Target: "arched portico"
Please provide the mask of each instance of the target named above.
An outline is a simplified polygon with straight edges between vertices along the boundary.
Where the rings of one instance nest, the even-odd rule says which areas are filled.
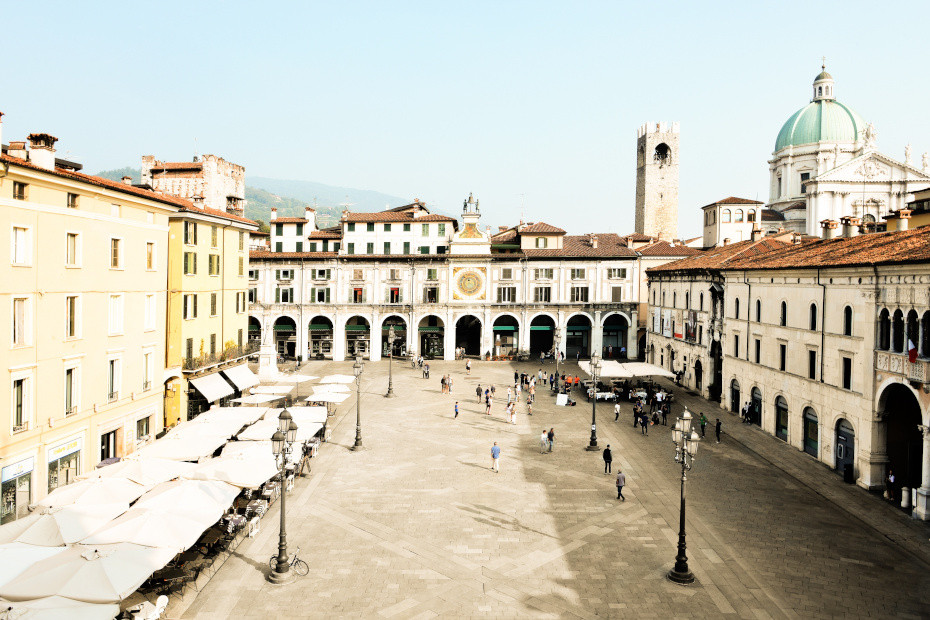
[[[443,359],[445,351],[444,335],[445,331],[443,320],[439,316],[433,315],[426,315],[421,318],[418,324],[420,355],[429,358]]]
[[[553,351],[556,321],[551,315],[541,313],[534,316],[530,322],[530,353],[533,358],[538,358],[540,353],[548,354]]]
[[[627,345],[630,322],[627,316],[619,312],[615,312],[607,315],[603,320],[602,326],[603,332],[602,341],[604,350],[602,354],[605,359],[625,359],[627,356]]]
[[[919,488],[924,496],[924,506],[926,506],[926,495],[930,490],[930,480],[925,480],[925,473],[929,474],[924,447],[926,435],[926,428],[918,400],[911,388],[901,383],[894,382],[883,387],[879,399],[878,413],[884,433],[887,469],[894,472],[896,500],[900,501],[900,491],[902,487]],[[883,478],[887,475],[887,471],[882,473]]]
[[[455,324],[455,339],[456,347],[464,349],[465,355],[472,356],[477,356],[482,355],[486,352],[481,351],[482,323],[480,319],[474,315],[468,314],[458,318]]]
[[[584,313],[577,313],[569,316],[566,322],[565,334],[566,342],[565,348],[567,358],[577,358],[582,357],[586,358],[590,356],[590,351],[593,321],[591,317]]]
[[[390,315],[383,318],[381,323],[381,327],[379,331],[381,356],[386,357],[393,355],[393,357],[404,356],[407,352],[407,323],[405,319],[398,315]],[[389,341],[389,335],[392,327],[394,332],[393,348]]]
[[[319,315],[311,318],[307,325],[308,355],[308,359],[332,359],[333,355],[334,328],[333,321],[325,316]]]
[[[349,318],[345,323],[345,354],[347,359],[351,359],[359,355],[366,359],[370,356],[371,334],[371,326],[368,319],[360,315],[356,315]]]
[[[275,321],[273,325],[274,339],[275,350],[279,356],[290,359],[295,359],[297,352],[297,326],[295,320],[288,316],[280,316]]]
[[[502,355],[513,355],[517,354],[519,346],[519,338],[520,324],[518,318],[508,313],[499,315],[494,319],[492,328],[494,335],[494,354],[499,356]]]
[[[262,335],[262,327],[261,322],[256,316],[249,316],[248,327],[248,341],[250,342],[261,343]]]

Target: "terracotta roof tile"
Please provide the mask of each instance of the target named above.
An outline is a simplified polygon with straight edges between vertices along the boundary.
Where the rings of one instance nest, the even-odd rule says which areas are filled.
[[[191,212],[209,215],[257,227],[258,223],[247,218],[235,215],[222,211],[210,208],[190,205],[184,207],[180,210],[187,212]]]
[[[779,237],[766,237],[758,241],[749,240],[716,247],[708,250],[697,251],[694,255],[648,269],[647,273],[714,270],[726,268],[731,261],[744,256],[762,254],[777,248],[788,246],[790,242]]]
[[[640,233],[632,233],[625,236],[625,238],[628,238],[635,242],[648,242],[653,240],[653,237]]]
[[[308,223],[308,219],[297,217],[283,217],[269,220],[269,223]]]
[[[653,257],[668,256],[675,257],[692,256],[701,252],[702,250],[688,246],[679,242],[672,245],[669,241],[663,240],[658,240],[648,245],[640,248],[636,251],[642,256]]]
[[[309,239],[342,239],[342,233],[337,231],[322,230],[318,230],[310,233],[308,236]]]
[[[437,214],[430,214],[424,215],[414,218],[411,212],[382,211],[382,212],[367,213],[363,212],[348,213],[343,215],[342,221],[353,223],[364,222],[384,222],[388,223],[399,222],[409,223],[430,222],[458,222],[455,218]]]
[[[332,258],[337,256],[337,252],[273,252],[269,250],[251,250],[249,254],[250,259],[282,259],[305,258]]]
[[[633,258],[637,257],[637,252],[627,247],[625,238],[613,233],[596,234],[598,242],[598,248],[592,247],[590,235],[567,235],[563,237],[563,249],[529,249],[523,250],[523,254],[528,258],[561,257],[582,257],[603,258],[614,257]]]
[[[715,202],[709,204],[704,206],[707,207],[717,205],[742,204],[765,204],[760,201],[742,198],[734,197],[731,196]]]
[[[261,231],[251,231],[250,234],[252,236],[270,236],[270,233]]]
[[[784,215],[778,211],[771,209],[763,209],[761,212],[761,221],[784,221],[785,219]]]
[[[558,234],[565,235],[566,231],[543,222],[538,222],[536,223],[530,224],[523,227],[518,231],[522,234],[526,233],[545,234]]]
[[[496,244],[500,244],[505,243],[514,239],[517,237],[517,233],[516,229],[512,228],[491,236],[492,243]]]

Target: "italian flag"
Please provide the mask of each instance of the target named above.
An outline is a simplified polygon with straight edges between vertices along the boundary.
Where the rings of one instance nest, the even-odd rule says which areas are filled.
[[[915,345],[912,340],[908,339],[908,359],[910,363],[915,363],[918,355],[917,349]]]

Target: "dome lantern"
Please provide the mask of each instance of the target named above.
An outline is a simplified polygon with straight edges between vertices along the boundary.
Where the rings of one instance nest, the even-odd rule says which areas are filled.
[[[823,58],[822,70],[815,78],[813,85],[813,94],[812,101],[829,100],[835,100],[834,81],[831,75],[825,69],[825,58]]]

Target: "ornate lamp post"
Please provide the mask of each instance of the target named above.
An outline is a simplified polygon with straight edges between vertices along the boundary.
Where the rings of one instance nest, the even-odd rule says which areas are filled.
[[[389,363],[389,383],[388,390],[384,397],[390,398],[395,396],[393,391],[392,374],[393,348],[395,336],[394,326],[390,325],[388,332],[388,339],[390,352]]]
[[[681,584],[689,584],[694,582],[695,578],[688,566],[686,552],[685,513],[685,494],[686,472],[691,469],[701,436],[692,427],[692,415],[686,408],[682,415],[672,428],[672,439],[676,446],[675,461],[682,465],[681,482],[680,524],[677,554],[674,567],[666,576],[672,581]]]
[[[601,368],[600,359],[596,352],[591,355],[590,365],[592,377],[594,395],[592,401],[592,417],[590,442],[586,449],[588,451],[594,451],[598,450],[596,431],[596,413],[597,391],[597,385],[598,375]]]
[[[279,546],[275,569],[268,575],[268,580],[275,584],[284,584],[292,582],[295,576],[290,572],[289,559],[287,551],[285,515],[286,500],[285,477],[287,458],[292,451],[296,438],[297,426],[286,407],[279,416],[279,427],[272,437],[272,449],[276,459],[280,459],[280,479],[281,489],[280,496],[281,500]]]
[[[556,361],[556,371],[555,378],[556,392],[558,392],[559,380],[560,375],[559,372],[560,345],[561,337],[561,331],[558,327],[555,329],[554,340],[554,345]]]
[[[360,355],[357,355],[353,368],[356,379],[357,389],[357,415],[356,436],[352,450],[359,450],[363,448],[361,431],[360,414],[360,379],[363,369],[362,359]]]

